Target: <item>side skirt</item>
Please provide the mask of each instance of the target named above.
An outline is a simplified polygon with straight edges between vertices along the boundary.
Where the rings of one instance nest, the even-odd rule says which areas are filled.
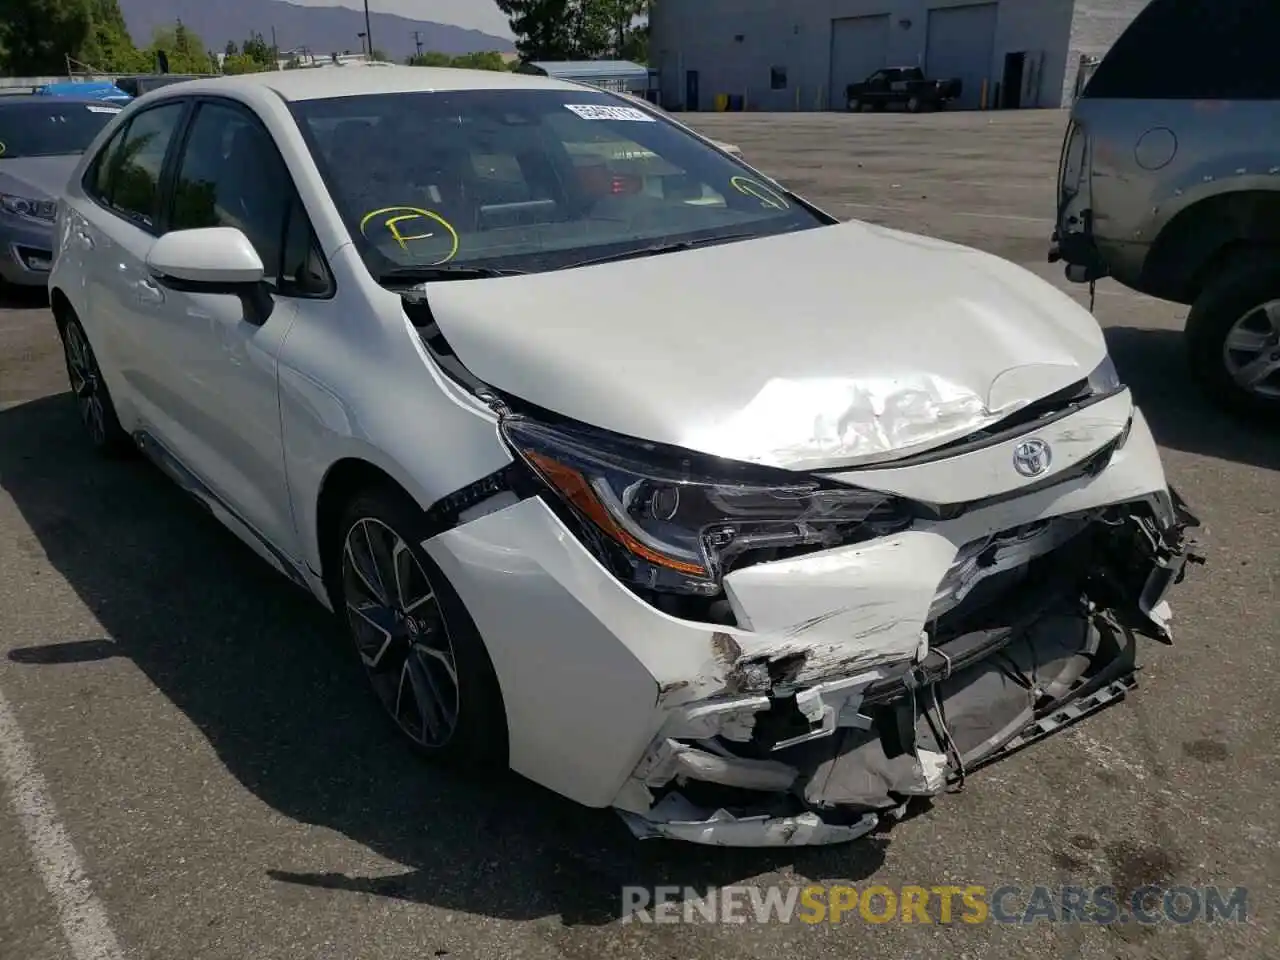
[[[245,521],[148,431],[139,429],[132,435],[140,451],[221,523],[293,584],[313,594],[313,589],[301,568]]]

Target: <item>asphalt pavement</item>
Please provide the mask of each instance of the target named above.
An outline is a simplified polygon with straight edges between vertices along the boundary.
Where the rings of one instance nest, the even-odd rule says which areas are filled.
[[[81,439],[50,314],[39,298],[6,296],[0,314],[0,793],[0,957],[4,960],[353,960],[630,957],[672,960],[885,957],[1243,960],[1280,955],[1280,805],[1277,801],[1280,668],[1280,441],[1211,410],[1187,380],[1180,331],[1186,310],[1100,284],[1096,306],[1117,363],[1149,416],[1172,482],[1205,520],[1209,562],[1175,592],[1175,646],[1145,645],[1139,691],[1119,706],[981,773],[916,816],[853,846],[789,851],[720,850],[634,839],[609,811],[586,811],[513,777],[480,782],[438,772],[399,746],[322,611],[259,561],[144,462],[99,462]],[[1045,264],[1063,113],[1040,111],[1014,114],[868,115],[697,115],[695,125],[833,212],[971,244],[1024,264],[1065,287],[1058,268]],[[888,885],[1114,884],[1122,893],[1150,884],[1247,886],[1248,922],[1110,926],[886,923],[645,925],[620,921],[622,886],[803,885],[812,882]]]

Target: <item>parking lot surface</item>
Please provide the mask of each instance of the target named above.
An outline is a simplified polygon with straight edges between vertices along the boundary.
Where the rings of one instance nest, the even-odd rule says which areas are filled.
[[[401,748],[320,609],[266,567],[144,462],[99,463],[82,443],[51,318],[38,297],[6,297],[0,319],[0,793],[0,957],[6,960],[206,960],[350,960],[637,957],[658,960],[957,957],[1197,960],[1280,956],[1280,802],[1280,696],[1280,441],[1210,410],[1186,379],[1180,330],[1186,311],[1101,283],[1096,304],[1118,366],[1150,418],[1172,482],[1205,520],[1209,562],[1175,592],[1175,646],[1145,645],[1139,691],[1121,705],[977,775],[923,814],[849,847],[761,852],[636,842],[609,811],[585,811],[515,778],[480,784],[440,773]],[[1044,264],[1064,113],[1046,111],[1012,114],[864,115],[706,115],[689,118],[710,136],[740,145],[747,159],[833,212],[970,244],[1027,265],[1065,288],[1058,268]],[[810,882],[888,885],[1114,884],[1122,895],[1149,883],[1248,887],[1248,923],[1102,926],[886,923],[649,925],[619,922],[622,886],[804,885]],[[850,299],[857,298],[856,263],[849,264]]]

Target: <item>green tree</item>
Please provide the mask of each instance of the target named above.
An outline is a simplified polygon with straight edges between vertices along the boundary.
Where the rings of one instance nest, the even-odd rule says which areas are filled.
[[[386,53],[386,52],[378,48],[373,48],[370,54],[370,59],[374,61],[383,62],[395,62]]]
[[[405,62],[411,66],[446,67],[487,70],[498,72],[508,71],[512,68],[498,51],[477,52],[460,55],[455,57],[439,52],[428,51],[408,58]]]
[[[508,65],[499,52],[495,51],[486,51],[466,54],[453,58],[451,66],[458,68],[486,70],[500,72],[508,70]]]
[[[222,73],[229,75],[234,75],[260,72],[264,69],[258,62],[243,53],[238,53],[224,58],[222,65]]]
[[[647,36],[648,30],[647,17],[643,22],[639,19],[649,11],[649,0],[597,0],[598,14],[608,25],[610,37],[610,54],[614,59],[641,60],[647,58]]]
[[[164,51],[167,57],[170,72],[181,74],[189,73],[202,74],[214,72],[214,68],[205,46],[198,36],[180,21],[176,21],[173,27],[157,28],[153,36],[152,42],[145,52],[149,62],[154,64],[160,51]]]
[[[73,53],[73,58],[99,70],[111,72],[135,72],[146,68],[145,57],[137,50],[129,33],[117,0],[89,0],[91,25],[89,34],[78,56]]]
[[[241,44],[241,53],[257,65],[258,70],[276,69],[278,53],[276,48],[268,44],[262,34],[255,32]]]
[[[238,55],[240,52],[237,45],[234,41],[228,41],[224,50],[225,56],[229,58]]]
[[[143,59],[135,48],[116,0],[0,0],[0,70],[17,75],[61,74],[67,69],[67,58],[98,70],[125,72],[139,69]]]
[[[644,16],[650,8],[650,0],[495,0],[507,17],[514,33],[518,52],[525,60],[575,60],[609,58],[633,59],[646,57],[648,23]]]
[[[581,23],[583,11],[590,6],[590,0],[496,0],[497,5],[507,17],[512,30],[516,35],[517,52],[526,60],[561,60],[582,59],[583,35],[578,29]]]
[[[446,54],[433,51],[427,51],[407,58],[406,64],[412,66],[439,67],[453,66],[453,58]]]
[[[82,51],[92,31],[92,20],[89,0],[0,0],[0,46],[4,52],[3,69],[11,75],[29,75],[60,74],[65,71],[67,54],[77,59],[76,54]]]

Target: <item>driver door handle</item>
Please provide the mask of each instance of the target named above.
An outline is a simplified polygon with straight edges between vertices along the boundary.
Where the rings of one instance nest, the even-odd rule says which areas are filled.
[[[91,236],[82,229],[76,229],[73,234],[75,242],[84,250],[92,250],[94,247],[94,242]]]

